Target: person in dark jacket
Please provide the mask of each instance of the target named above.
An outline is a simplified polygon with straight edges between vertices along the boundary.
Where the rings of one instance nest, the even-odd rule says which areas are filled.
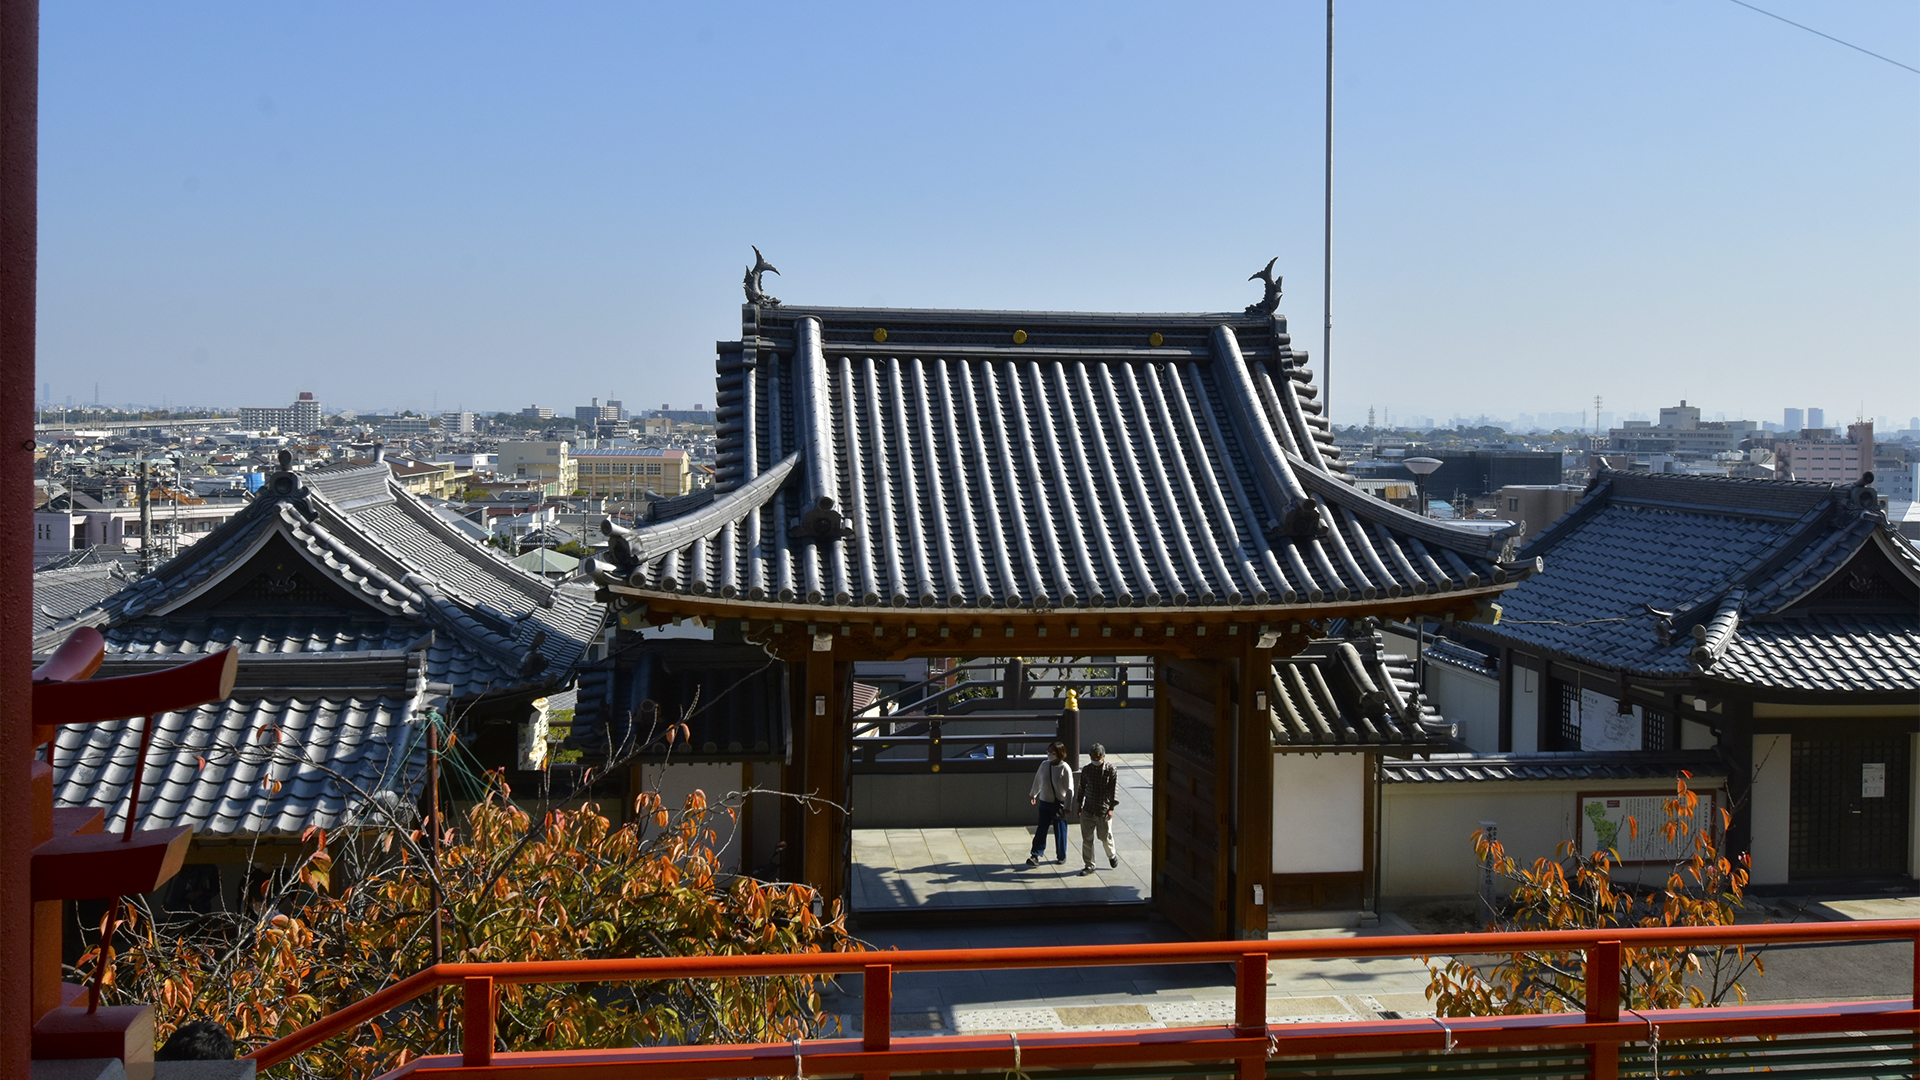
[[[1054,835],[1057,861],[1062,864],[1066,863],[1067,819],[1074,804],[1073,774],[1065,759],[1067,751],[1064,742],[1055,742],[1050,746],[1047,760],[1040,765],[1030,786],[1030,804],[1038,807],[1038,820],[1031,853],[1026,865],[1030,867],[1037,866],[1043,856],[1049,831]]]
[[[1117,771],[1113,765],[1105,761],[1104,745],[1095,742],[1089,750],[1089,761],[1081,770],[1078,797],[1083,864],[1082,876],[1092,874],[1095,870],[1093,855],[1096,835],[1103,845],[1110,867],[1117,867],[1118,861],[1112,834],[1112,816],[1117,803]]]

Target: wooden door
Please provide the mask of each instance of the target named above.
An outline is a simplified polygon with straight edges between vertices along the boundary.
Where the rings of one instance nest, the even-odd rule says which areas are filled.
[[[1155,787],[1156,852],[1155,903],[1171,922],[1198,939],[1232,938],[1231,879],[1232,715],[1226,665],[1220,662],[1167,660],[1157,664]]]
[[[1789,878],[1904,877],[1908,872],[1908,795],[1910,779],[1909,738],[1902,732],[1883,737],[1809,738],[1793,735],[1789,851]]]

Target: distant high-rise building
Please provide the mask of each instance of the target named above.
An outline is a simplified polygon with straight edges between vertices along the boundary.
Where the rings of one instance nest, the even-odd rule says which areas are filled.
[[[555,414],[554,409],[532,405],[519,411],[519,416],[535,419],[546,420],[553,419]]]
[[[1806,412],[1806,427],[1816,429],[1825,428],[1824,415],[1824,409],[1809,407]]]
[[[285,433],[306,433],[321,428],[323,420],[321,406],[312,392],[300,392],[296,401],[288,407],[242,407],[239,411],[240,427],[252,430],[275,430]]]
[[[442,431],[446,436],[473,435],[476,430],[476,414],[472,412],[459,411],[442,413]]]
[[[1799,431],[1805,426],[1805,415],[1803,410],[1798,408],[1785,408],[1783,412],[1783,430],[1790,431]]]
[[[593,397],[591,406],[577,406],[574,411],[575,420],[589,424],[597,424],[601,421],[618,421],[621,417],[618,403],[601,404],[599,398]]]
[[[1850,485],[1872,468],[1874,449],[1874,428],[1871,421],[1849,425],[1846,437],[1842,439],[1823,429],[1809,426],[1801,439],[1776,444],[1776,475],[1783,478]]]
[[[1609,447],[1627,453],[1712,455],[1738,450],[1743,440],[1750,439],[1760,426],[1752,421],[1700,421],[1700,410],[1682,400],[1678,406],[1661,408],[1657,425],[1631,419],[1623,426],[1609,429]]]

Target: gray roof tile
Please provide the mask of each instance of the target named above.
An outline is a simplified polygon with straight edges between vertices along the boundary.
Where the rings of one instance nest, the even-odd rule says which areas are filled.
[[[1527,572],[1498,566],[1505,539],[1421,518],[1354,490],[1338,475],[1307,372],[1295,363],[1284,320],[1252,316],[957,312],[747,306],[741,342],[721,344],[717,498],[617,534],[601,578],[639,591],[746,601],[856,607],[1277,607],[1378,599],[1493,586]]]
[[[1920,611],[1910,602],[1860,608],[1809,607],[1803,602],[1869,548],[1882,552],[1910,589],[1920,582],[1920,562],[1889,533],[1884,514],[1850,509],[1846,489],[1820,484],[1602,472],[1580,504],[1522,548],[1521,557],[1542,556],[1548,569],[1506,593],[1500,623],[1464,631],[1640,675],[1676,677],[1698,674],[1752,686],[1786,689],[1920,692]],[[1672,614],[1664,644],[1659,617],[1647,609]]]
[[[310,824],[333,828],[365,811],[365,796],[409,805],[418,797],[426,753],[412,721],[411,698],[382,697],[317,700],[237,700],[161,715],[145,768],[138,828],[148,829],[193,825],[198,833],[219,836],[297,833]],[[93,726],[61,728],[53,749],[56,806],[92,805],[108,809],[107,829],[123,828],[141,721],[122,721]]]

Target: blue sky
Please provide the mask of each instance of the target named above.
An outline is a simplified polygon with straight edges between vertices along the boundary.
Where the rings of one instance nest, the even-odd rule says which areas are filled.
[[[789,302],[1079,310],[1229,310],[1258,298],[1245,276],[1278,254],[1296,340],[1320,353],[1323,4],[1290,0],[1260,4],[771,5],[459,3],[67,3],[43,5],[40,374],[55,399],[190,403],[280,404],[304,388],[347,408],[572,406],[595,394],[640,405],[712,403],[712,341],[738,335],[739,274],[755,243],[786,273],[768,283]],[[1907,420],[1920,402],[1920,77],[1721,0],[1429,3],[1346,0],[1337,22],[1333,396],[1336,419],[1584,410],[1598,393],[1621,416],[1685,398],[1714,414],[1775,420],[1788,404]],[[1760,6],[1920,67],[1920,3],[1762,0]]]

